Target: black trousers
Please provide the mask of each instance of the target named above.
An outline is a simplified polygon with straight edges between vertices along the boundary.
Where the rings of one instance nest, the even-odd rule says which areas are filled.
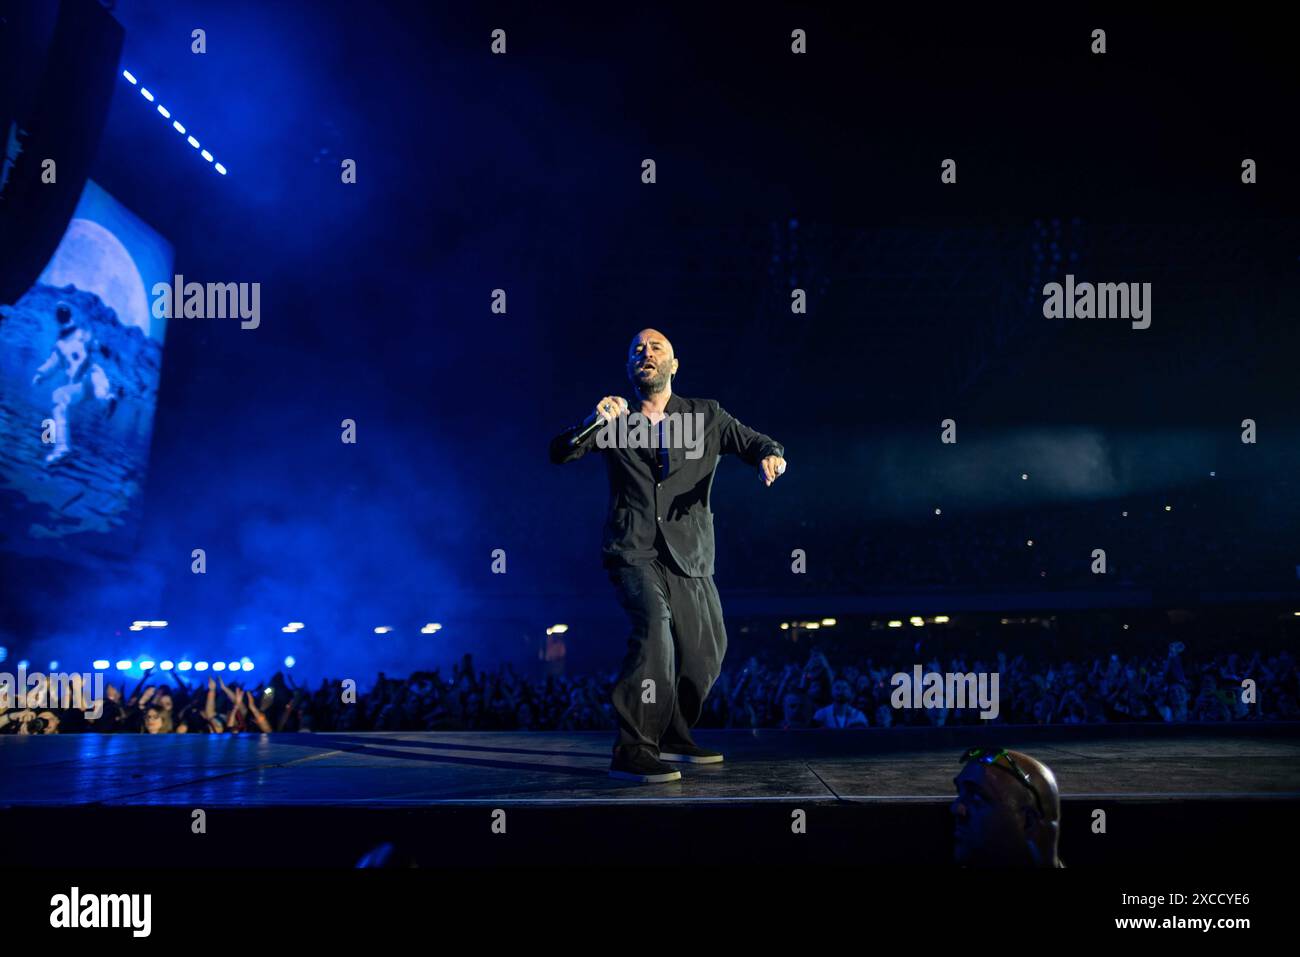
[[[609,568],[609,575],[631,624],[627,650],[612,696],[618,722],[617,750],[626,751],[642,745],[657,755],[662,744],[666,751],[674,745],[693,744],[691,730],[700,717],[706,697],[720,673],[727,641],[719,595],[711,577],[691,577],[681,574],[672,558],[661,558],[647,563]]]

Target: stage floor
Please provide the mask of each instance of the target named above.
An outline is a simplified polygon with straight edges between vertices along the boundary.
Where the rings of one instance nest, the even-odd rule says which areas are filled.
[[[1063,728],[965,728],[784,732],[698,732],[700,743],[725,751],[726,764],[684,768],[681,782],[642,786],[608,779],[610,733],[335,733],[227,736],[76,735],[37,737],[0,736],[0,844],[12,866],[169,865],[190,868],[257,866],[350,867],[381,842],[393,845],[402,860],[424,867],[638,866],[951,867],[952,783],[964,747],[995,742],[1028,751],[1053,767],[1062,791],[1061,855],[1073,868],[1198,867],[1219,875],[1300,854],[1295,818],[1300,809],[1300,726],[1228,725],[1219,727],[1101,726]],[[1097,831],[1098,810],[1105,812],[1107,830]]]
[[[611,733],[333,733],[268,735],[134,735],[0,736],[0,807],[146,806],[229,807],[402,807],[440,805],[668,804],[821,801],[862,803],[949,802],[961,748],[988,738],[986,728],[843,731],[700,731],[700,743],[726,752],[724,765],[684,766],[681,782],[639,786],[607,777]],[[1272,728],[1259,735],[1237,726],[1209,731],[1156,728],[1149,736],[1092,728],[1007,728],[997,742],[1033,754],[1053,768],[1065,801],[1267,800],[1300,798],[1300,728]]]

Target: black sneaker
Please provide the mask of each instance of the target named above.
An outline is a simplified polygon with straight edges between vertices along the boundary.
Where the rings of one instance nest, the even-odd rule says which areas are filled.
[[[722,763],[724,759],[723,753],[703,748],[693,744],[670,744],[661,746],[660,759],[666,762],[701,764],[709,764]]]
[[[616,751],[610,766],[609,777],[641,783],[660,783],[681,780],[681,773],[660,761],[645,747],[639,747],[628,753]]]

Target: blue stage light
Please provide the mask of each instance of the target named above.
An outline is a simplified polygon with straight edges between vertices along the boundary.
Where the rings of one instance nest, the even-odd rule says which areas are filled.
[[[191,670],[194,666],[192,662],[188,661],[181,661],[178,666],[178,670],[183,672]]]
[[[284,662],[284,666],[287,668],[293,668],[296,663],[296,659],[291,655],[285,657]]]
[[[57,672],[60,663],[56,660],[52,660],[49,664],[48,672],[52,673]]]
[[[194,665],[194,669],[201,672],[208,670],[209,666],[208,662],[204,661],[199,661]]]
[[[175,666],[173,662],[169,660],[165,660],[160,663],[160,668],[165,671],[169,671],[173,670]]]
[[[242,670],[242,664],[237,661],[231,661],[227,666],[230,671],[235,672]]]
[[[154,669],[157,665],[154,661],[146,659],[140,662],[140,668],[145,671]]]
[[[198,149],[200,145],[199,141],[187,132],[187,128],[177,120],[173,120],[172,125],[175,130],[183,136],[187,136],[187,140],[192,147]],[[206,161],[213,164],[219,174],[226,175],[227,169],[221,163],[216,163],[211,153],[204,149],[203,156]],[[142,96],[149,102],[155,102],[155,95],[146,88],[140,85],[139,89]],[[133,85],[138,85],[137,79],[130,71],[122,70],[122,76]],[[156,104],[157,111],[165,118],[172,119],[172,115],[169,110],[160,104]]]
[[[133,664],[130,660],[119,660],[116,665],[118,671],[127,671],[132,668]]]
[[[110,662],[105,659],[98,659],[91,663],[93,668],[98,671],[107,670],[110,666]]]
[[[201,155],[206,161],[211,162],[215,161],[212,155],[207,149],[201,150]]]
[[[211,666],[213,671],[219,672],[224,671],[226,667],[225,662],[217,661],[213,662]]]

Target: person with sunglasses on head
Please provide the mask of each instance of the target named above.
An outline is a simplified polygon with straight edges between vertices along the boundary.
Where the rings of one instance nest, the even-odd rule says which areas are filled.
[[[1060,817],[1060,795],[1054,775],[1045,764],[1021,752],[998,748],[971,748],[961,756],[963,769],[954,780],[958,795],[949,807],[954,819],[954,861],[960,866],[988,868],[1064,868],[1058,853]]]

